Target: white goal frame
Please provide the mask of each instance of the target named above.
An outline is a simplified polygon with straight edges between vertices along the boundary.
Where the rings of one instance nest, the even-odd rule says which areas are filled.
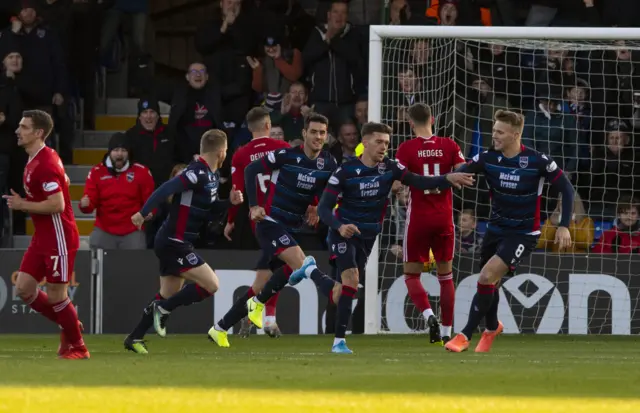
[[[379,122],[382,118],[381,114],[383,91],[383,38],[435,38],[493,40],[511,40],[515,39],[530,40],[575,40],[580,41],[599,40],[604,41],[627,40],[640,40],[640,28],[580,27],[517,27],[451,26],[408,26],[386,25],[371,25],[370,30],[369,48],[368,113],[368,120],[374,122]],[[379,309],[378,289],[380,262],[379,235],[375,242],[370,256],[366,264],[365,289],[365,319],[364,334],[378,334],[380,330],[381,315]]]

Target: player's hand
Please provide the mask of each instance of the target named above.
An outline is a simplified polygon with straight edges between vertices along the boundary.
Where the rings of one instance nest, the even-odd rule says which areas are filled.
[[[145,221],[145,219],[143,216],[140,212],[138,212],[132,216],[131,219],[132,222],[134,226],[135,226],[139,229],[141,229]]]
[[[230,193],[230,201],[232,205],[238,205],[242,203],[243,203],[243,195],[242,191],[237,190],[235,185],[234,184]]]
[[[475,182],[474,174],[470,173],[461,173],[455,172],[446,174],[447,181],[451,183],[455,188],[459,189],[463,186],[472,186]]]
[[[3,195],[3,198],[7,200],[7,204],[10,210],[23,210],[25,200],[17,193],[12,189],[10,190],[11,194],[12,195]]]
[[[232,241],[231,234],[233,231],[235,226],[234,223],[228,221],[224,229],[224,235],[227,240]]]
[[[254,69],[258,68],[260,65],[260,61],[257,59],[250,56],[247,56],[246,59],[251,68]]]
[[[346,239],[350,239],[352,237],[356,234],[360,234],[360,232],[356,225],[352,224],[344,224],[339,227],[339,232],[342,237]]]
[[[259,222],[263,220],[266,216],[266,212],[263,207],[259,206],[252,206],[250,210],[250,216],[251,220],[255,222]]]
[[[317,225],[319,221],[319,217],[317,213],[317,207],[315,206],[309,206],[307,210],[306,216],[306,220],[309,225],[313,227]]]
[[[554,244],[558,244],[560,249],[560,250],[571,247],[572,243],[571,236],[568,228],[561,226],[557,228],[555,238]]]
[[[400,181],[394,181],[392,185],[392,186],[391,190],[393,194],[398,194],[400,190],[401,190],[403,185],[402,184]]]
[[[80,206],[84,208],[88,207],[90,204],[90,200],[88,196],[86,195],[85,195],[81,198],[80,202]]]

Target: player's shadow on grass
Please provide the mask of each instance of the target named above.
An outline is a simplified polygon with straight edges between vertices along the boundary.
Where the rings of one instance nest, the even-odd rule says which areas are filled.
[[[350,345],[358,353],[354,356],[334,355],[327,351],[332,338],[325,336],[286,336],[277,340],[254,336],[247,340],[231,336],[232,349],[220,349],[199,336],[172,336],[165,340],[150,337],[149,347],[151,354],[143,357],[122,350],[121,336],[89,336],[87,341],[93,356],[89,361],[55,360],[56,338],[49,336],[2,336],[0,350],[0,386],[51,386],[60,383],[66,386],[125,386],[269,389],[300,391],[335,391],[385,393],[425,393],[491,397],[501,396],[638,398],[640,358],[638,351],[640,339],[632,337],[504,336],[498,340],[492,354],[448,354],[442,348],[429,345],[425,336],[406,336],[350,337]]]

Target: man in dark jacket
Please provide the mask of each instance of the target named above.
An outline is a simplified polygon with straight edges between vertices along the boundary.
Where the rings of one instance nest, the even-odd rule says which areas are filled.
[[[172,169],[176,160],[176,150],[173,136],[169,133],[160,116],[159,104],[156,100],[142,98],[138,103],[138,120],[135,126],[126,131],[127,146],[131,151],[131,159],[135,162],[139,163],[149,168],[153,177],[156,187],[168,180]]]
[[[310,103],[315,106],[315,111],[323,114],[330,118],[330,124],[337,124],[341,118],[350,118],[353,114],[355,101],[357,96],[356,83],[362,75],[363,62],[361,56],[360,38],[351,28],[347,22],[348,6],[344,1],[334,0],[328,13],[327,24],[323,26],[318,26],[311,35],[303,51],[303,60],[308,75],[311,80],[311,88],[309,96]]]

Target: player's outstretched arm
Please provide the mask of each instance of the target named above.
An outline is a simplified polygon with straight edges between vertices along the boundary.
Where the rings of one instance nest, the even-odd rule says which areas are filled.
[[[28,201],[24,199],[12,189],[10,195],[4,195],[3,198],[7,200],[8,207],[13,210],[18,210],[33,214],[49,215],[63,212],[65,208],[65,203],[63,193],[59,191],[48,196],[45,201],[35,202]]]
[[[182,192],[186,189],[187,185],[185,182],[185,178],[181,174],[164,183],[152,193],[145,203],[140,212],[143,217],[147,216],[164,201],[172,195]]]

